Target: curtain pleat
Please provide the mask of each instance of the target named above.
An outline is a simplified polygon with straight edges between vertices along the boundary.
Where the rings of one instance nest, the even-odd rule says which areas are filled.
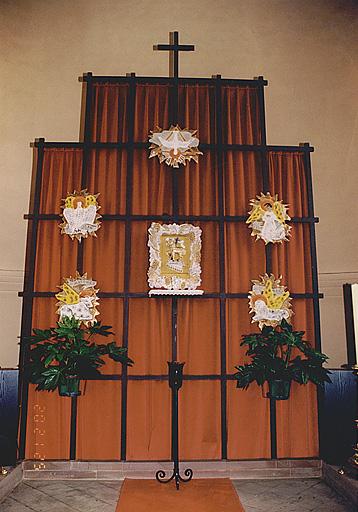
[[[308,204],[307,187],[304,160],[304,154],[296,152],[270,152],[268,154],[270,192],[273,194],[278,194],[280,200],[289,206],[288,212],[291,217],[296,216],[300,217],[308,215]]]
[[[92,116],[92,127],[91,125],[92,140],[96,142],[115,142],[119,141],[123,142],[127,142],[129,114],[128,109],[128,100],[129,84],[123,84],[94,83],[93,88],[92,105],[91,110]]]
[[[122,292],[124,288],[124,270],[125,248],[125,226],[123,221],[112,221],[105,221],[97,232],[97,236],[88,238],[84,243],[83,265],[85,270],[91,278],[97,281],[97,287],[104,292]]]
[[[250,234],[250,231],[245,223],[231,223],[227,222],[225,227],[226,253],[226,289],[228,293],[246,293],[251,289],[252,279],[256,279],[265,272],[265,255],[263,241],[256,242]]]
[[[170,422],[170,392],[167,381],[128,381],[127,437],[127,460],[169,460],[171,455],[170,432],[171,427]]]
[[[179,124],[182,129],[197,130],[197,135],[202,143],[207,143],[214,142],[215,136],[215,89],[214,85],[186,84],[179,87]]]
[[[168,370],[167,363],[170,358],[171,320],[171,303],[163,298],[149,298],[147,299],[131,299],[129,310],[129,339],[130,355],[136,362],[134,366],[129,369],[129,375],[166,375]],[[136,426],[131,426],[135,430]]]
[[[216,381],[185,381],[180,391],[179,410],[179,442],[181,457],[184,460],[221,459],[221,436],[220,411],[221,407],[220,402],[220,382]]]
[[[121,434],[121,381],[87,381],[81,386],[84,393],[78,400],[77,429],[77,436],[76,457],[81,460],[116,460],[120,459]]]
[[[216,300],[191,299],[181,299],[178,304],[178,361],[185,361],[185,373],[190,374],[220,374],[220,329],[219,302]],[[188,382],[189,387],[192,384]]]
[[[277,443],[278,457],[284,458],[295,457],[318,457],[318,427],[317,404],[317,388],[313,384],[301,385],[293,382],[291,390],[290,400],[277,402]],[[294,315],[293,320],[293,325],[295,329],[305,331],[304,339],[314,344],[313,300],[294,299],[293,302]]]
[[[167,381],[155,381],[155,375],[167,375],[167,361],[171,359],[171,301],[167,298],[130,298],[129,304],[128,350],[136,365],[128,369],[127,422],[127,460],[170,460],[170,392]],[[148,148],[134,150],[131,180],[131,213],[137,215],[172,215],[173,172],[178,173],[179,215],[218,215],[218,164],[215,152],[204,149],[198,164],[191,162],[176,171],[159,162],[157,158],[148,159]],[[78,399],[77,435],[77,459],[118,460],[120,456],[121,430],[121,380],[111,381],[87,381],[85,394]],[[180,452],[183,459],[221,459],[221,380],[185,380],[180,393]],[[220,300],[183,298],[178,301],[178,358],[186,363],[184,373],[196,375],[220,374]],[[236,389],[236,383],[229,380],[227,384],[228,459],[270,458],[269,400],[263,397],[261,388],[253,386],[246,391]],[[31,385],[29,395],[28,432],[26,454],[28,458],[47,458],[69,458],[70,401],[55,393],[35,392]],[[316,387],[293,384],[291,400],[277,403],[278,457],[301,457],[318,455]],[[104,220],[96,238],[82,240],[84,271],[95,280],[101,292],[120,292],[124,290],[125,220]],[[225,291],[229,293],[249,293],[252,280],[265,273],[265,246],[261,240],[256,242],[245,222],[224,222],[225,262]],[[99,193],[100,214],[125,214],[127,210],[128,149],[101,149],[90,150],[87,168],[87,189],[92,193]],[[76,272],[78,242],[60,234],[59,221],[39,221],[35,283],[36,291],[55,291],[62,279]],[[250,208],[249,201],[263,191],[261,154],[256,151],[224,151],[222,166],[224,182],[224,211],[226,215],[246,216]],[[222,85],[223,142],[229,144],[262,144],[259,94],[256,88]],[[128,142],[129,110],[129,86],[125,84],[93,84],[91,139],[98,142]],[[60,213],[61,199],[81,186],[82,151],[77,149],[45,149],[40,213]],[[293,223],[291,242],[272,246],[272,270],[294,294],[312,291],[309,225]],[[268,156],[270,192],[289,204],[289,215],[308,216],[305,168],[302,153],[269,152]],[[216,107],[215,86],[211,84],[186,84],[179,87],[179,123],[181,127],[196,130],[202,143],[215,143]],[[157,127],[168,128],[170,113],[170,89],[167,85],[136,84],[134,142],[147,142],[149,133]],[[226,335],[227,373],[235,373],[235,366],[248,360],[240,343],[242,334],[257,330],[250,320],[247,299],[228,299],[226,307]],[[148,292],[148,231],[151,221],[137,219],[130,222],[131,247],[129,273],[129,293]],[[212,221],[191,222],[202,228],[202,289],[207,293],[219,292],[219,223]],[[120,298],[100,299],[100,321],[113,327],[116,343],[122,344],[124,299]],[[312,299],[295,299],[293,303],[295,328],[307,331],[307,339],[314,341]],[[56,323],[56,300],[52,298],[34,299],[33,326],[45,328]],[[121,375],[121,366],[107,358],[103,373]],[[153,376],[151,381],[140,376]]]
[[[214,153],[210,151],[205,151],[203,155],[199,157],[198,163],[192,162],[188,163],[179,173],[178,180],[179,215],[218,215],[218,206],[217,167]]]
[[[155,131],[157,127],[164,129],[168,129],[169,101],[169,89],[167,85],[137,84],[136,89],[135,117],[134,126],[134,140],[137,142],[147,142],[149,137],[150,131]]]
[[[242,216],[247,214],[250,209],[250,200],[255,198],[262,190],[262,159],[260,153],[248,151],[229,151],[225,152],[223,160],[224,188],[225,193],[224,197],[225,211],[225,215],[236,216]]]
[[[247,390],[236,389],[236,382],[228,381],[228,459],[249,458],[270,458],[270,431],[269,408],[268,400],[262,397],[261,387],[254,385]],[[246,348],[240,346],[242,335],[252,332],[259,332],[257,325],[251,323],[248,313],[248,299],[229,299],[227,303],[227,373],[234,373],[238,370],[234,367],[249,362],[249,358],[245,356]]]
[[[90,161],[88,175],[88,191],[95,194],[99,194],[98,201],[100,207],[99,214],[125,214],[126,210],[126,183],[127,161],[127,150],[97,149],[90,152]]]
[[[226,85],[222,87],[222,111],[223,115],[222,120],[223,138],[223,142],[229,144],[260,144],[262,140],[260,121],[260,107],[258,90],[256,88],[231,86]]]
[[[68,193],[72,193],[81,189],[82,153],[82,149],[62,148],[44,148],[43,167],[40,203],[40,213],[46,214],[51,213],[60,212],[61,200],[65,198]]]
[[[77,268],[77,241],[73,241],[66,235],[62,235],[59,227],[60,221],[43,221],[39,223],[37,243],[37,253],[35,269],[35,284],[34,282],[35,291],[59,291],[58,286],[60,286],[64,277],[74,276]]]
[[[160,215],[172,213],[172,178],[171,171],[163,173],[163,167],[159,162],[158,157],[148,159],[148,149],[134,151],[133,166],[132,206],[132,213],[136,215]]]

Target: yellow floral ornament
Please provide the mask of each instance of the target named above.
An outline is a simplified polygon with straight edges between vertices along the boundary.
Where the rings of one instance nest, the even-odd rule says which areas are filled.
[[[58,307],[57,312],[60,316],[60,320],[64,317],[73,317],[87,325],[93,325],[99,312],[96,307],[99,303],[97,295],[98,290],[94,289],[97,283],[88,277],[86,273],[82,276],[77,272],[75,277],[65,278],[62,286],[60,286],[61,292],[57,293],[55,296],[58,301],[57,305]]]
[[[169,166],[176,168],[178,168],[180,164],[186,165],[186,161],[194,160],[197,164],[199,155],[203,154],[198,150],[199,140],[195,135],[197,131],[190,130],[186,129],[182,130],[178,125],[174,126],[171,126],[169,130],[163,130],[157,126],[156,131],[152,131],[149,136],[150,148],[151,151],[149,157],[150,158],[157,156],[159,159],[160,163],[164,162]]]
[[[265,244],[272,243],[281,243],[284,241],[288,241],[291,227],[285,223],[290,219],[287,212],[287,206],[280,200],[278,200],[277,194],[272,197],[270,193],[262,194],[249,202],[252,207],[246,222],[252,230],[251,236],[256,236],[256,240],[261,239],[265,240]]]
[[[98,210],[100,209],[97,200],[98,194],[89,194],[85,188],[79,192],[74,191],[72,194],[68,194],[66,198],[62,200],[64,204],[60,207],[63,209],[62,216],[64,222],[60,225],[62,234],[67,234],[73,239],[80,241],[82,237],[87,239],[88,235],[96,236],[96,232],[100,226]]]
[[[291,301],[290,295],[286,288],[280,284],[281,277],[276,280],[274,274],[260,276],[260,280],[252,280],[253,285],[249,295],[249,301],[250,313],[254,315],[252,319],[252,324],[257,321],[261,330],[265,325],[274,327],[280,324],[283,319],[289,322],[293,313],[291,307],[290,301]]]

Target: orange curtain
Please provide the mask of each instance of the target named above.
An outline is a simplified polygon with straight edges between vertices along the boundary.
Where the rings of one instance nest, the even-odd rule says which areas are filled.
[[[70,400],[60,399],[57,393],[38,392],[34,390],[35,386],[30,385],[27,420],[26,457],[30,459],[65,459],[69,457],[70,416]],[[59,221],[43,221],[39,222],[34,283],[35,291],[55,291],[57,286],[61,284],[62,277],[74,274],[76,270],[77,256],[77,246],[67,237],[60,235]],[[77,149],[44,149],[42,186],[40,200],[40,213],[60,213],[61,199],[65,197],[67,193],[80,188],[82,163],[82,151]],[[55,325],[57,319],[56,310],[56,300],[49,298],[35,298],[33,305],[33,328],[44,328]]]
[[[242,87],[227,85],[222,87],[223,135],[223,142],[230,144],[262,144],[262,137],[260,125],[260,102],[257,89],[246,86]]]
[[[317,405],[317,394],[315,385],[300,386],[294,383],[292,387],[292,395],[290,401],[277,403],[277,425],[278,457],[306,457],[317,456],[318,452]],[[291,293],[312,293],[312,268],[310,250],[309,225],[303,223],[299,224],[293,223],[290,242],[274,246],[272,252],[272,259],[273,271],[275,275],[283,274],[283,283],[287,286]],[[289,205],[289,215],[301,217],[308,215],[307,187],[303,152],[269,152],[269,181],[272,192]],[[306,332],[305,339],[314,344],[314,334],[313,303],[312,299],[295,299],[293,303],[293,324],[295,328]]]
[[[129,303],[128,353],[136,362],[128,371],[127,412],[127,460],[157,460],[170,458],[170,394],[167,381],[159,380],[167,371],[167,361],[171,359],[171,301],[167,298],[130,298]],[[180,393],[180,455],[186,459],[221,459],[220,319],[219,299],[178,299],[178,359],[186,362],[185,373],[192,376],[215,375],[212,380],[185,380]],[[214,151],[204,150],[198,164],[191,162],[177,171],[160,164],[156,158],[148,159],[148,148],[133,151],[131,213],[137,215],[160,215],[172,213],[172,172],[178,172],[179,214],[184,215],[218,215],[218,163]],[[78,400],[77,435],[77,459],[118,460],[120,456],[121,430],[121,380],[87,382],[85,392]],[[229,380],[227,386],[227,415],[228,459],[270,458],[269,403],[255,386],[246,391],[236,389],[235,382]],[[36,392],[30,388],[26,457],[33,458],[40,447],[45,458],[69,458],[70,401],[54,393]],[[280,457],[317,455],[317,419],[314,387],[293,386],[291,400],[277,406],[278,448]],[[96,281],[101,292],[124,292],[125,220],[104,220],[97,237],[84,240],[84,270]],[[93,193],[99,193],[100,214],[125,214],[127,209],[128,150],[100,148],[89,151],[87,189]],[[247,293],[253,280],[265,271],[265,250],[262,241],[255,242],[245,222],[225,222],[225,292],[230,293]],[[35,291],[55,291],[61,280],[76,272],[78,242],[61,235],[57,220],[39,222],[35,279]],[[249,208],[249,201],[262,191],[262,161],[259,152],[234,150],[225,152],[223,157],[224,199],[225,215],[245,216]],[[261,144],[259,97],[256,88],[222,85],[223,139],[228,144]],[[92,140],[99,142],[128,142],[129,106],[129,86],[125,84],[103,84],[95,84],[92,99]],[[41,213],[59,213],[61,199],[81,185],[82,151],[77,149],[45,149],[41,199]],[[291,242],[273,247],[273,270],[294,293],[311,291],[311,269],[308,225],[293,224]],[[291,216],[308,215],[304,164],[301,153],[269,152],[269,176],[272,192],[289,204]],[[212,84],[186,84],[179,87],[179,125],[197,130],[202,143],[214,142],[216,121],[215,88]],[[170,89],[167,85],[136,84],[134,142],[147,142],[150,129],[169,127]],[[226,331],[227,373],[231,374],[246,360],[240,344],[242,334],[257,329],[250,321],[246,299],[228,299],[226,306]],[[132,220],[130,224],[131,246],[129,273],[129,293],[147,292],[148,249],[147,244],[149,220]],[[208,293],[219,292],[219,222],[206,220],[192,223],[202,228],[202,288]],[[117,343],[122,344],[124,298],[102,298],[99,309],[102,322],[113,326]],[[39,298],[34,300],[33,327],[44,327],[56,322],[56,300],[49,298]],[[307,330],[307,338],[313,340],[312,300],[298,299],[294,301],[295,327]],[[120,379],[121,367],[108,359],[102,372]],[[42,430],[38,425],[40,420],[45,424]]]
[[[96,142],[112,142],[121,141],[126,142],[128,135],[129,115],[127,107],[129,87],[128,84],[94,83],[93,88],[91,111],[92,124],[91,128],[92,140]]]

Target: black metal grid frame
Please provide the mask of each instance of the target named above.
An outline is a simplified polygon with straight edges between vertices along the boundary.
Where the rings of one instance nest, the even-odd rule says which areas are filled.
[[[36,139],[32,145],[35,153],[29,212],[24,216],[29,222],[27,240],[24,290],[19,295],[23,297],[23,306],[20,351],[20,390],[21,416],[19,426],[19,459],[25,457],[28,386],[23,370],[27,359],[27,353],[24,337],[31,333],[33,297],[52,297],[56,293],[51,291],[34,291],[34,280],[38,227],[40,221],[61,219],[58,214],[40,214],[41,183],[43,168],[43,154],[45,148],[81,148],[83,152],[81,187],[87,188],[87,171],[90,151],[97,148],[116,149],[127,148],[126,211],[124,215],[104,214],[101,220],[119,220],[125,222],[125,280],[123,292],[99,292],[99,298],[124,298],[123,321],[123,345],[128,347],[129,298],[148,298],[148,292],[137,293],[129,292],[129,273],[131,246],[131,222],[137,220],[170,222],[191,221],[217,221],[219,228],[219,241],[220,293],[207,293],[194,299],[220,299],[220,374],[194,375],[184,375],[184,381],[203,380],[221,381],[221,459],[227,459],[227,381],[234,379],[233,375],[226,372],[226,300],[235,298],[240,299],[247,298],[247,293],[225,293],[225,249],[224,230],[226,222],[245,222],[248,216],[229,216],[224,214],[224,180],[222,164],[224,153],[229,150],[254,151],[262,154],[262,178],[264,192],[270,191],[267,154],[272,151],[300,152],[304,153],[308,203],[308,217],[292,217],[291,223],[304,223],[309,225],[311,262],[312,266],[312,293],[291,293],[293,299],[311,299],[313,303],[315,338],[316,346],[320,349],[320,333],[319,300],[323,295],[319,293],[315,233],[315,224],[319,220],[314,215],[310,154],[314,149],[307,143],[296,146],[274,146],[266,144],[266,133],[264,91],[267,81],[262,77],[252,80],[225,79],[218,75],[208,78],[173,78],[137,77],[133,72],[121,77],[92,76],[90,72],[79,79],[83,84],[83,98],[80,142],[47,142],[43,139]],[[218,189],[219,195],[218,215],[178,215],[178,171],[172,170],[172,215],[133,215],[131,209],[131,192],[134,148],[148,148],[147,142],[134,142],[134,117],[137,83],[165,84],[170,86],[170,122],[175,125],[178,117],[178,86],[183,83],[207,83],[215,86],[216,133],[215,142],[201,145],[201,149],[215,150],[218,175]],[[227,84],[244,85],[258,88],[260,101],[261,145],[224,144],[222,140],[221,119],[221,86]],[[129,83],[129,121],[127,142],[91,142],[91,111],[93,83]],[[121,375],[102,375],[98,380],[121,380],[121,460],[126,460],[127,405],[127,386],[129,380],[166,381],[168,375],[129,375],[124,367]],[[77,397],[71,399],[71,418],[69,459],[76,459]],[[271,459],[277,459],[276,403],[270,400]],[[172,302],[172,331],[171,348],[173,361],[177,356],[177,300],[185,297],[168,297]],[[84,240],[78,247],[77,270],[83,273],[83,258]],[[271,272],[271,245],[265,247],[266,272]],[[319,393],[319,405],[322,400]]]

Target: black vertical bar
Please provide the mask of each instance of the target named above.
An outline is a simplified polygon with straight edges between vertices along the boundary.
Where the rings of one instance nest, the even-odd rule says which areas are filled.
[[[170,111],[171,123],[174,127],[178,122],[179,112],[179,87],[178,76],[176,75],[173,80],[171,89],[170,100]],[[179,209],[178,192],[178,177],[179,169],[172,168],[172,205],[174,222],[178,222]],[[179,35],[175,32],[170,35],[174,34]]]
[[[277,424],[276,401],[274,398],[270,398],[270,435],[271,455],[271,459],[277,459]],[[264,100],[264,81],[262,76],[260,76],[261,84],[258,86],[260,117],[261,139],[260,144],[265,147],[267,143],[266,136],[265,103]],[[270,189],[270,185],[268,161],[268,153],[266,148],[261,152],[262,159],[261,163],[262,167],[262,176],[263,188],[264,194],[268,192],[273,193]],[[265,244],[265,272],[270,275],[272,272],[272,244]]]
[[[90,72],[83,75],[86,78],[84,83],[86,88],[85,99],[85,114],[83,132],[83,147],[82,158],[81,181],[81,190],[86,189],[88,180],[88,169],[90,152],[91,148],[90,144],[92,135],[91,118],[92,120],[92,95],[93,91],[92,82],[92,73]],[[77,431],[77,396],[71,396],[70,438],[70,460],[76,460]],[[85,240],[83,238],[82,242],[77,244],[77,270],[81,275],[84,273],[83,262]]]
[[[172,361],[177,361],[178,354],[177,333],[177,297],[173,297],[172,300]]]
[[[309,222],[310,247],[312,280],[314,319],[315,348],[321,352],[321,339],[320,316],[319,296],[318,275],[317,253],[316,249],[315,222]],[[312,181],[311,160],[309,151],[305,151],[304,156],[307,189],[308,211],[308,215],[314,217],[313,186]],[[323,420],[323,389],[319,386],[317,386],[318,419],[319,454],[320,456],[322,455],[323,437],[322,418]],[[309,143],[303,143],[302,146],[309,147]]]
[[[25,337],[31,335],[32,326],[33,304],[33,297],[36,259],[38,232],[38,216],[40,209],[41,186],[43,170],[44,146],[45,138],[40,138],[35,140],[36,154],[36,167],[33,171],[29,211],[35,216],[28,226],[27,238],[25,272],[24,283],[24,291],[30,294],[23,296],[21,334],[19,364],[19,406],[20,410],[19,419],[19,459],[25,458],[26,438],[26,432],[28,409],[28,392],[29,384],[24,372],[25,366],[28,359],[28,348],[25,342]]]
[[[347,283],[343,285],[344,310],[345,314],[346,345],[347,347],[347,361],[349,366],[357,365],[356,341],[355,337],[354,320],[353,304],[352,295],[352,285]]]
[[[85,112],[83,132],[83,146],[82,159],[81,182],[81,190],[87,188],[88,174],[89,156],[91,148],[90,146],[92,134],[91,120],[92,118],[92,98],[93,92],[92,73],[90,72],[83,75],[85,79],[84,84],[86,88],[85,99]],[[85,239],[82,239],[82,243],[78,243],[77,262],[77,270],[81,275],[83,272],[83,259]]]
[[[128,133],[127,138],[129,146],[127,152],[126,195],[126,211],[125,232],[125,250],[124,283],[124,290],[125,294],[123,308],[123,346],[128,348],[129,316],[129,299],[128,295],[130,284],[130,269],[131,247],[131,227],[132,201],[133,171],[134,147],[134,122],[136,95],[136,78],[134,72],[127,75],[130,81],[129,89],[128,108],[129,117],[128,122]],[[127,424],[127,406],[128,384],[128,369],[125,364],[122,368],[121,391],[121,460],[126,460]]]
[[[77,396],[71,396],[71,405],[70,428],[70,460],[75,460],[76,458],[76,452],[77,438],[76,440],[77,434]]]
[[[221,453],[222,459],[227,459],[227,389],[226,368],[227,364],[226,359],[226,308],[225,285],[225,236],[224,205],[224,185],[223,162],[222,118],[222,100],[221,75],[216,75],[212,77],[215,81],[215,104],[216,126],[216,157],[218,192],[219,238],[219,269],[220,303],[220,348],[221,396]]]
[[[178,389],[176,388],[171,389],[172,395],[172,419],[171,423],[172,433],[171,438],[172,436],[171,443],[171,453],[172,459],[174,463],[174,468],[179,470],[179,418],[178,395]]]
[[[173,68],[171,68],[173,79],[170,96],[171,104],[171,110],[170,114],[171,118],[171,124],[175,126],[178,122],[179,108],[179,93],[178,70],[178,52],[172,51],[170,53],[173,60]],[[177,316],[178,304],[177,297],[172,297],[172,338],[171,343],[172,361],[176,361],[178,356],[177,331],[178,327],[177,322]],[[172,168],[172,209],[173,219],[176,224],[178,221],[179,209],[178,186],[178,169]],[[178,44],[178,32],[170,32],[170,44]]]
[[[321,337],[320,320],[319,299],[318,270],[316,244],[315,227],[315,222],[309,222],[310,245],[312,280],[312,286],[314,310],[314,321],[315,341],[315,345],[318,350],[321,350]],[[308,206],[308,215],[313,218],[314,214],[313,195],[312,174],[311,169],[310,152],[305,150],[304,156],[306,177]],[[304,143],[303,146],[309,147],[309,143]]]
[[[172,77],[178,78],[179,74],[179,51],[180,50],[176,49],[174,50],[170,50],[169,53],[169,76]],[[177,31],[174,31],[169,33],[169,44],[178,47],[179,43],[179,35]]]

